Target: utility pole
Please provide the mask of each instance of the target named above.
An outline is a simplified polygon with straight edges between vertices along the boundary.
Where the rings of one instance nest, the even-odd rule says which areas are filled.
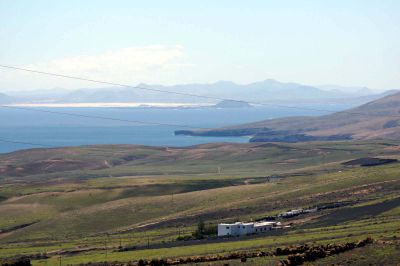
[[[59,266],[63,265],[62,264],[62,261],[61,254],[60,252],[59,259]],[[62,245],[61,241],[57,238],[56,237],[56,241],[58,241],[60,246],[60,251],[62,246]],[[65,235],[65,238],[67,238],[67,235]]]
[[[107,250],[108,252],[107,248],[108,250],[107,244],[108,238],[108,234],[106,234],[105,243],[104,241],[105,247],[105,261],[107,264],[107,255],[108,257]]]

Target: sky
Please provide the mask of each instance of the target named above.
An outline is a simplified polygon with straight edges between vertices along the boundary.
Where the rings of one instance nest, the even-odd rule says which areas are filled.
[[[381,0],[295,1],[233,1],[186,1],[146,1],[122,0],[104,1],[0,0],[0,64],[22,67],[37,70],[120,83],[135,84],[144,83],[169,85],[187,83],[209,83],[221,80],[227,80],[242,84],[268,79],[314,85],[366,86],[375,89],[400,89],[400,1]],[[0,69],[0,91],[91,87],[99,85],[8,70]]]

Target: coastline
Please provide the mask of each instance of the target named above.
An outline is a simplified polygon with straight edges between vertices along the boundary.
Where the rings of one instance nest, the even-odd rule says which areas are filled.
[[[25,103],[9,104],[6,106],[15,107],[34,107],[57,108],[86,108],[84,107],[91,108],[120,108],[118,107],[125,108],[194,108],[211,107],[215,104],[200,103],[202,104],[188,103],[170,103],[150,102],[138,103],[130,102],[132,103],[126,102],[128,103],[120,102],[106,102],[92,103],[89,102],[85,103]]]

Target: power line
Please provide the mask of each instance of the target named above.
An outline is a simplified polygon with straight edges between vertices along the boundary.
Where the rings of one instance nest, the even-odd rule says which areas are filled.
[[[246,101],[234,99],[188,93],[164,90],[157,89],[138,86],[134,86],[123,84],[90,79],[65,75],[46,72],[27,69],[3,65],[0,65],[0,67],[16,70],[57,77],[72,79],[91,82],[102,84],[125,87],[130,88],[150,91],[162,93],[166,93],[187,96],[207,99],[231,101],[234,102],[247,102],[251,104],[267,106],[273,106],[283,108],[288,108],[301,110],[320,111],[318,112],[336,113],[336,111],[305,107],[292,106],[280,105],[271,103],[255,102]],[[1,108],[17,109],[31,111],[78,117],[125,122],[138,124],[157,125],[177,127],[182,127],[194,129],[201,129],[205,130],[210,128],[205,128],[185,125],[165,123],[153,122],[136,120],[122,119],[103,116],[88,115],[65,112],[45,110],[41,109],[22,107],[15,106],[1,105]],[[30,142],[14,141],[16,140],[4,139],[0,138],[0,142],[45,147],[57,147],[52,145],[48,145]],[[386,117],[400,117],[399,115],[389,115],[369,114],[347,111],[342,111],[339,113],[343,113],[355,115],[377,116]],[[107,261],[107,241],[106,244],[106,251],[105,255]],[[60,266],[61,264],[61,255],[60,257]],[[148,241],[148,246],[149,244],[149,238]]]
[[[0,142],[10,143],[14,144],[18,144],[34,146],[49,148],[51,147],[55,147],[57,146],[43,144],[30,142],[25,142],[13,140],[0,138]]]
[[[196,129],[200,129],[205,130],[210,128],[206,128],[193,126],[177,124],[164,123],[135,120],[122,119],[102,116],[80,114],[65,112],[46,110],[34,108],[31,108],[15,106],[0,105],[0,108],[16,109],[21,110],[31,111],[45,113],[70,116],[83,118],[87,118],[104,120],[108,120],[120,122],[125,122],[137,124],[156,125],[185,128]],[[4,139],[0,139],[0,142],[4,142],[9,143],[27,145],[50,148],[55,148],[58,146],[29,142],[25,142],[13,140]]]
[[[0,67],[7,69],[22,71],[27,72],[44,75],[64,78],[90,82],[101,84],[130,88],[143,90],[155,92],[172,94],[200,98],[218,100],[223,101],[242,102],[246,102],[253,105],[272,106],[281,108],[285,108],[301,110],[305,110],[322,112],[331,113],[342,113],[354,115],[372,116],[387,117],[394,117],[398,118],[400,115],[391,115],[369,114],[357,112],[347,111],[341,111],[339,112],[331,110],[317,108],[307,107],[293,106],[283,105],[271,103],[251,101],[247,101],[229,98],[218,97],[216,96],[203,95],[176,91],[164,90],[159,89],[140,86],[134,86],[126,84],[105,81],[86,78],[68,75],[35,70],[0,64]]]
[[[153,122],[137,120],[123,119],[104,116],[90,115],[74,113],[65,112],[48,110],[33,108],[5,105],[0,105],[0,108],[16,109],[21,110],[31,111],[45,113],[70,116],[83,118],[87,118],[103,120],[108,120],[120,122],[124,122],[137,124],[156,125],[185,128],[206,130],[211,128],[208,128],[200,127],[178,124],[165,123],[157,122]]]
[[[124,87],[143,90],[187,96],[200,98],[231,101],[238,102],[246,102],[251,104],[267,106],[273,106],[283,108],[288,108],[332,113],[336,113],[336,111],[321,109],[305,107],[291,106],[268,103],[248,101],[226,98],[188,93],[165,90],[124,84],[104,81],[72,76],[47,72],[28,69],[5,65],[0,65],[3,68],[39,74],[70,79],[85,81],[102,84]],[[151,125],[157,125],[186,128],[206,130],[211,128],[206,128],[186,125],[144,121],[138,120],[120,119],[111,117],[90,115],[73,113],[32,108],[18,106],[0,105],[0,108],[18,109],[22,110],[54,114],[85,118],[89,118],[122,122]],[[42,144],[29,142],[16,141],[14,140],[0,139],[1,142],[4,142],[44,147],[57,147],[55,146]],[[347,111],[341,111],[340,113],[356,115],[376,116],[383,117],[400,117],[399,115],[389,115],[369,114]]]

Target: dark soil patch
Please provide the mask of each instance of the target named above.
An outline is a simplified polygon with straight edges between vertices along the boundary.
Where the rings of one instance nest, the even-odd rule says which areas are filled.
[[[343,165],[350,166],[376,166],[381,165],[398,162],[398,160],[396,159],[385,159],[369,157],[365,157],[367,158],[361,158],[349,161],[342,163]]]
[[[248,181],[248,179],[238,179],[216,180],[194,180],[185,182],[160,184],[154,184],[143,186],[134,187],[127,189],[121,194],[121,198],[140,196],[156,196],[161,195],[185,193],[195,191],[207,190],[212,189],[233,186],[243,185],[247,180],[249,184],[255,184],[264,183],[269,179],[266,177],[256,177]]]
[[[0,229],[0,234],[9,232],[24,228],[32,225],[38,222],[39,221],[35,221],[33,222],[17,225],[13,227],[5,229]]]
[[[372,216],[376,216],[382,213],[390,210],[399,206],[400,206],[400,197],[395,199],[386,201],[376,204],[358,207],[348,208],[344,208],[330,213],[321,218],[320,220],[314,223],[303,226],[308,228],[315,227],[320,227],[331,226],[339,224],[348,221],[355,220],[359,220],[365,218],[371,217]]]

